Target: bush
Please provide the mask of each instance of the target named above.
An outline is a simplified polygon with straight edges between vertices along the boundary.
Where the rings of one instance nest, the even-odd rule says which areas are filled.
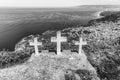
[[[31,55],[32,54],[28,51],[24,51],[14,52],[13,52],[4,51],[0,52],[0,68],[6,68],[14,65],[23,63],[28,60]]]

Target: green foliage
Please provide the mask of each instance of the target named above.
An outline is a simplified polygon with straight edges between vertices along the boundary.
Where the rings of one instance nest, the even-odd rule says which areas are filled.
[[[13,52],[2,51],[1,53],[0,51],[0,68],[5,68],[16,65],[16,64],[20,64],[26,62],[24,61],[28,60],[31,55],[32,54],[28,51],[25,51]]]
[[[93,78],[93,74],[87,70],[80,70],[82,69],[74,70],[70,70],[70,69],[66,71],[65,76],[65,80],[80,80],[78,79],[83,80],[92,80]]]
[[[82,80],[92,80],[92,78],[93,74],[90,74],[92,73],[86,70],[76,70],[76,73],[79,75]]]

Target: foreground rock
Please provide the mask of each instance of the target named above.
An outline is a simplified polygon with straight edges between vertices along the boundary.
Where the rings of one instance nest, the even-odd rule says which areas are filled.
[[[99,80],[99,78],[97,77],[95,69],[91,66],[89,62],[87,61],[83,63],[81,59],[78,55],[79,54],[74,55],[71,59],[70,54],[68,58],[68,56],[57,56],[53,54],[41,54],[37,56],[36,56],[33,54],[30,59],[26,62],[24,64],[15,66],[10,68],[2,69],[0,71],[0,80]]]

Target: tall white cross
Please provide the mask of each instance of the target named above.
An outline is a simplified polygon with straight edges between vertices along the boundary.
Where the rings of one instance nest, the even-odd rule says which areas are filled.
[[[80,36],[79,41],[75,42],[76,43],[74,44],[79,46],[79,52],[78,50],[79,55],[82,55],[82,47],[83,45],[87,45],[87,42],[84,42],[82,38]]]
[[[61,37],[61,32],[59,31],[57,31],[57,37],[51,37],[51,42],[57,42],[57,55],[61,55],[61,42],[67,42],[67,38],[65,37]]]
[[[34,42],[30,42],[30,46],[34,46],[35,48],[35,54],[38,55],[39,53],[38,46],[42,46],[42,42],[38,42],[38,38],[36,38],[38,37],[34,38]]]

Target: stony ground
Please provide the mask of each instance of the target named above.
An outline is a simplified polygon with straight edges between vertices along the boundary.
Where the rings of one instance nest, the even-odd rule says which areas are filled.
[[[33,54],[30,59],[26,62],[20,65],[14,66],[9,68],[1,69],[0,70],[0,80],[100,80],[97,77],[95,69],[92,67],[88,61],[81,58],[77,55],[79,54],[75,54],[71,56],[72,55],[67,54],[67,56],[63,55],[65,56],[58,56],[51,54],[45,54],[35,55]],[[83,61],[83,59],[84,60],[84,64]]]

